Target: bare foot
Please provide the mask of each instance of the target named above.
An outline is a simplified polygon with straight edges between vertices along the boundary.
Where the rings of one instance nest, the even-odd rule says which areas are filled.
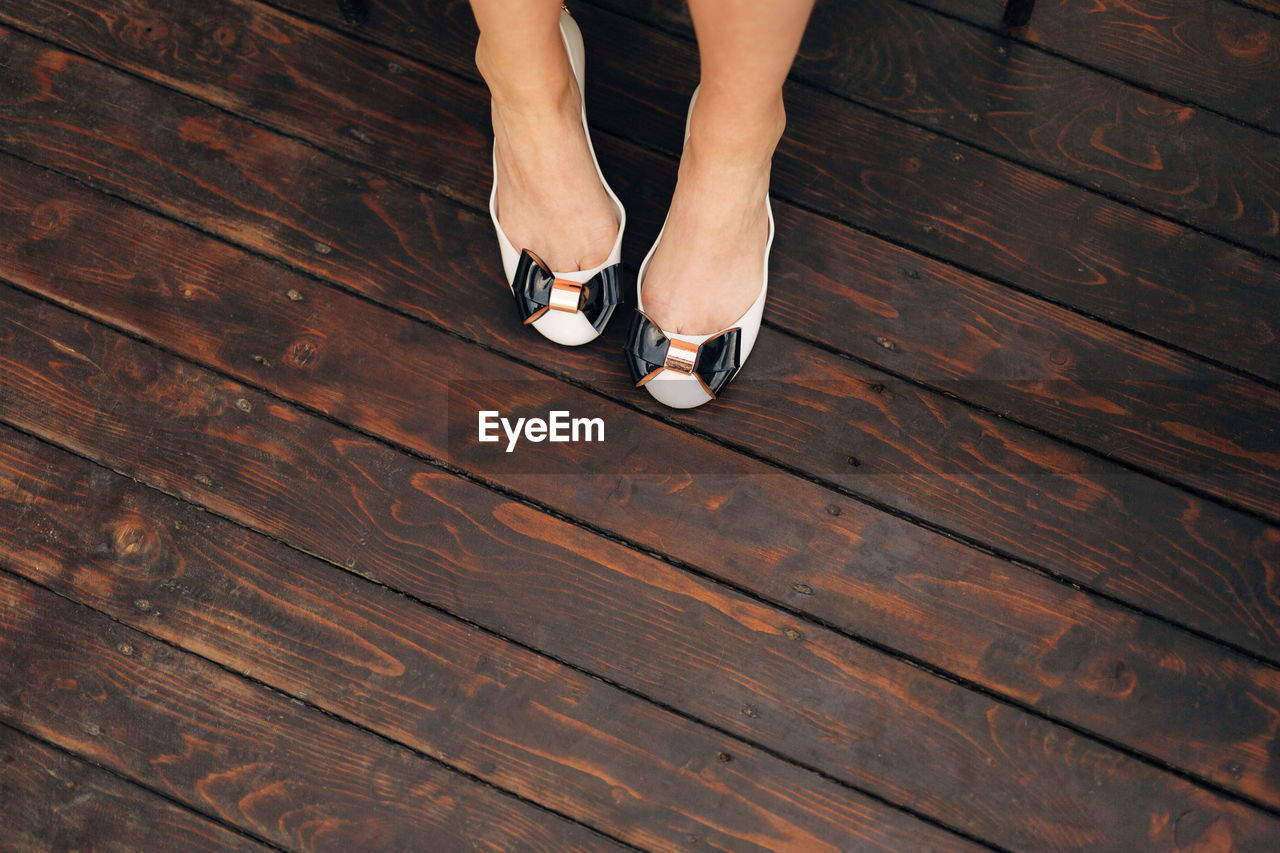
[[[527,248],[541,257],[554,271],[567,272],[594,267],[606,260],[615,242],[619,224],[614,206],[599,179],[582,126],[580,96],[565,55],[561,83],[550,92],[525,92],[514,98],[494,92],[492,111],[495,145],[498,219],[502,229],[516,249]]]
[[[765,204],[768,190],[771,158],[785,123],[781,102],[752,118],[728,105],[722,107],[700,92],[691,122],[691,134],[681,158],[679,175],[662,238],[645,271],[642,296],[645,313],[665,331],[689,334],[710,334],[721,331],[741,317],[752,306],[762,287],[768,226]]]

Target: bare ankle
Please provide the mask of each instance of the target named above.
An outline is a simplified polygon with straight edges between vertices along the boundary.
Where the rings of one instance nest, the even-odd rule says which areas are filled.
[[[712,91],[705,95],[700,92],[690,124],[690,142],[700,153],[707,163],[718,162],[728,166],[752,166],[770,160],[785,129],[786,115],[781,96],[746,100],[726,95],[717,96]]]
[[[504,57],[495,57],[482,37],[476,50],[476,64],[490,91],[495,109],[505,115],[516,117],[550,117],[575,112],[578,101],[577,87],[557,30],[553,50],[530,50],[517,64]]]

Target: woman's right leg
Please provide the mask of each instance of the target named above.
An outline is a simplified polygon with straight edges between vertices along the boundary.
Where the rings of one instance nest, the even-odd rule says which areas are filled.
[[[646,314],[664,330],[692,334],[711,334],[727,327],[753,304],[762,286],[762,258],[768,231],[765,208],[773,154],[786,124],[782,90],[807,24],[814,0],[687,0],[699,43],[701,69],[699,95],[690,120],[690,136],[684,148],[666,227],[648,267],[642,296]]]
[[[480,31],[475,61],[491,92],[499,223],[514,247],[533,250],[555,271],[569,271],[592,268],[607,259],[619,229],[613,206],[600,182],[581,127],[580,97],[559,30],[560,0],[470,0]]]

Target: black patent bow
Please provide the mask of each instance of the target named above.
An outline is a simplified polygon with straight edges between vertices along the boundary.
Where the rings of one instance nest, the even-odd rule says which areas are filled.
[[[573,282],[557,278],[543,260],[526,248],[521,253],[513,281],[513,289],[524,324],[533,323],[549,310],[581,312],[597,331],[602,331],[620,299],[619,264],[608,266],[584,283]]]
[[[696,345],[677,339],[670,339],[644,312],[638,311],[632,324],[625,349],[628,364],[637,386],[645,384],[665,369],[694,376],[713,399],[727,385],[740,366],[740,351],[741,329],[732,328]]]

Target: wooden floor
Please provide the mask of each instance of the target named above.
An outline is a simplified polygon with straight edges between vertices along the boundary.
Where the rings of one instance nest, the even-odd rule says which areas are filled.
[[[787,91],[790,125],[774,166],[775,242],[766,323],[750,362],[721,400],[690,413],[664,409],[631,384],[619,355],[628,316],[582,349],[559,349],[522,327],[506,291],[486,207],[490,176],[487,96],[472,63],[475,29],[465,0],[375,0],[364,24],[346,23],[333,0],[19,0],[0,7],[0,850],[731,850],[1274,851],[1280,848],[1280,6],[1278,0],[1041,0],[1028,29],[1000,31],[1001,0],[820,1]],[[697,57],[688,21],[675,0],[583,0],[573,5],[588,48],[588,106],[603,167],[629,212],[628,285],[665,212]],[[492,445],[475,441],[479,410],[602,418],[604,443]]]

